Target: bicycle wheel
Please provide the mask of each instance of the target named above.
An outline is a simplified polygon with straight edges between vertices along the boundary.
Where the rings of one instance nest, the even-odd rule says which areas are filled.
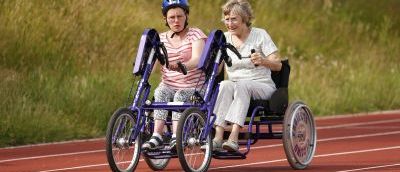
[[[316,147],[316,133],[315,122],[311,111],[302,101],[296,101],[290,104],[285,113],[284,119],[283,134],[283,144],[287,159],[289,163],[293,169],[305,169],[310,163],[314,155]]]
[[[157,171],[163,170],[168,164],[170,160],[170,158],[160,159],[152,159],[145,156],[144,155],[144,159],[146,163],[152,170]],[[153,120],[151,119],[147,125],[146,124],[145,129],[142,135],[143,140],[149,140],[153,133]],[[166,139],[165,137],[164,140]]]
[[[134,171],[139,161],[140,154],[141,138],[141,133],[138,134],[133,142],[132,136],[136,129],[135,127],[136,123],[136,113],[127,108],[121,108],[115,111],[110,120],[107,127],[106,140],[106,149],[107,159],[110,167],[112,171],[117,172],[121,172]]]
[[[152,159],[145,157],[144,158],[144,159],[147,164],[152,170],[157,171],[163,170],[168,164],[170,160],[169,158],[165,159]]]
[[[182,114],[179,121],[177,128],[177,151],[180,163],[183,169],[188,172],[201,172],[206,171],[209,167],[211,160],[212,156],[212,152],[211,135],[207,133],[207,136],[205,140],[200,140],[200,136],[203,131],[205,127],[205,114],[197,108],[187,108]],[[200,149],[202,145],[206,145],[204,149]]]

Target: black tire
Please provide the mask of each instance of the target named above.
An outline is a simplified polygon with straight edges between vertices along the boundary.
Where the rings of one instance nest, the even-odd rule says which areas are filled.
[[[134,171],[139,161],[140,156],[141,138],[141,134],[139,133],[134,142],[131,142],[129,138],[130,138],[135,129],[137,114],[138,113],[134,112],[127,108],[121,108],[114,112],[114,113],[109,121],[107,128],[106,137],[106,153],[108,162],[110,167],[113,172],[127,172]]]
[[[283,144],[287,159],[292,168],[297,170],[301,169],[305,169],[311,162],[315,152],[317,136],[316,131],[315,122],[311,111],[306,104],[300,101],[295,101],[288,106],[285,113],[283,127]]]
[[[206,121],[205,114],[197,108],[187,108],[182,114],[179,121],[177,128],[177,152],[179,159],[181,165],[184,171],[189,172],[203,172],[208,170],[211,161],[212,155],[212,151],[211,134],[207,134],[206,139],[204,140],[200,140],[199,137],[206,125]],[[200,147],[204,145],[205,149],[203,151]]]
[[[170,158],[162,159],[152,159],[148,157],[144,156],[143,157],[146,163],[152,170],[157,171],[163,170],[168,164],[170,160]],[[144,133],[143,131],[142,135],[143,140],[149,140],[153,133],[154,128],[153,125],[146,125],[145,128]],[[163,138],[165,142],[166,139],[167,138]],[[154,124],[153,122],[150,123]]]
[[[157,171],[163,170],[168,164],[170,160],[169,158],[165,159],[151,159],[147,157],[144,157],[144,159],[147,164],[152,170]]]

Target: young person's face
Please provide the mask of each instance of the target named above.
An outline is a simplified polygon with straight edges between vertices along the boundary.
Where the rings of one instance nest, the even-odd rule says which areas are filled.
[[[185,11],[181,8],[173,8],[169,10],[168,11],[166,15],[166,19],[169,26],[172,31],[177,32],[181,31],[184,28],[186,17]]]

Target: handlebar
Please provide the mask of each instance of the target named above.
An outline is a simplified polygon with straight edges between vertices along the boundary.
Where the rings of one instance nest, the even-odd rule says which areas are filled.
[[[226,62],[229,67],[232,65],[232,61],[230,57],[227,55],[226,50],[227,49],[231,50],[241,61],[242,57],[240,53],[238,51],[232,44],[226,43],[223,47],[222,52],[223,50],[222,54],[223,52],[223,58],[225,62]],[[256,53],[256,50],[255,49],[251,49],[251,54]],[[260,65],[255,64],[256,67]]]
[[[256,53],[255,49],[251,49],[251,54]],[[255,64],[256,67],[259,65]]]
[[[169,68],[168,54],[166,49],[163,43],[161,41],[158,45],[159,48],[161,48],[162,52],[163,53],[159,55],[162,56],[158,58],[158,59],[162,65],[165,64],[166,68]]]
[[[227,48],[233,52],[239,59],[242,59],[241,55],[238,51],[232,44],[226,43],[225,46],[225,48]]]
[[[184,75],[187,75],[187,69],[185,65],[180,61],[178,61],[177,64],[181,71]]]

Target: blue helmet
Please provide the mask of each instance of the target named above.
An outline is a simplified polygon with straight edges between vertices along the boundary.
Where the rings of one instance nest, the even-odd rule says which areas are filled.
[[[175,7],[179,7],[183,9],[187,15],[189,12],[189,5],[187,0],[163,0],[162,5],[162,12],[165,17],[166,15],[168,10]]]

